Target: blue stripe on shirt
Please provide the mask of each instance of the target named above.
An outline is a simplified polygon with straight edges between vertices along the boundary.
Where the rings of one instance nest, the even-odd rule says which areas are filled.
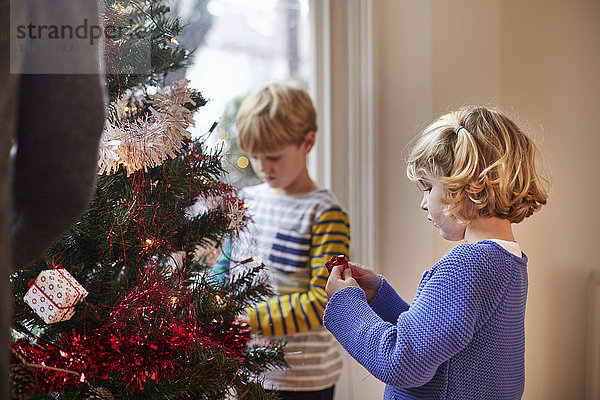
[[[256,312],[257,316],[258,327],[258,331],[261,332],[263,330],[261,324],[261,322],[260,315],[257,304],[256,306],[255,304],[254,308]]]
[[[346,220],[325,220],[323,221],[318,221],[313,225],[331,224],[335,223],[339,223],[343,224],[348,227],[349,227],[349,225]]]
[[[280,257],[274,255],[270,255],[268,260],[281,264],[298,268],[302,268],[306,266],[307,262],[306,260],[291,260],[286,258]],[[281,270],[284,271],[285,273],[285,270]]]
[[[336,213],[338,212],[346,216],[347,216],[347,214],[344,210],[339,207],[335,207],[335,206],[333,207],[325,210],[319,215],[323,216],[332,213]]]
[[[318,245],[312,246],[313,249],[315,249],[323,246],[327,244],[341,244],[345,246],[346,248],[350,248],[349,247],[346,241],[336,240],[330,240]]]
[[[273,244],[272,249],[278,251],[290,254],[303,256],[308,256],[309,252],[309,249],[296,249],[277,244]]]
[[[332,235],[339,235],[347,237],[349,237],[349,236],[346,232],[334,231],[330,231],[326,232],[318,233],[313,233],[313,236],[317,236]]]
[[[300,308],[303,314],[309,330],[312,329],[310,322],[306,313],[302,305],[302,303],[299,298],[299,302]],[[318,315],[317,313],[316,315]],[[310,302],[310,299],[309,300]]]
[[[271,312],[268,300],[265,304],[266,304],[267,311],[269,319],[270,325],[270,331],[271,329],[270,335],[274,335],[274,326]]]
[[[316,316],[320,315],[319,314],[316,307],[314,303],[308,295],[307,297],[314,311]],[[322,321],[320,321],[321,323],[322,325]]]
[[[310,244],[310,238],[295,237],[293,236],[283,234],[279,232],[276,235],[276,239],[278,239],[299,244]]]
[[[279,266],[274,265],[270,266],[279,272],[286,275],[293,274],[297,271],[291,270],[287,270]]]
[[[283,328],[283,334],[286,335],[287,335],[287,329],[285,320],[281,304],[280,297],[277,297],[278,304],[281,317],[282,324]]]
[[[301,331],[300,330],[295,313],[295,311],[292,299],[292,295],[290,293],[289,298],[289,300],[291,311],[296,331],[297,332]]]
[[[317,302],[324,308],[326,307],[326,304],[322,303],[320,299],[316,296],[315,297]]]

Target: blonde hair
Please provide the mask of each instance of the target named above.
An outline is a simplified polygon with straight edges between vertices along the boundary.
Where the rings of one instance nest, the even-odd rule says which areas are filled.
[[[299,146],[304,140],[307,133],[317,129],[316,120],[316,112],[310,97],[306,90],[294,83],[271,83],[256,89],[244,99],[237,113],[236,124],[238,131],[238,143],[243,152],[250,153],[261,153],[277,151],[285,146],[293,144]]]
[[[457,219],[469,221],[481,216],[489,216],[507,219],[513,223],[518,223],[540,209],[547,201],[547,191],[548,181],[539,175],[536,169],[536,161],[537,149],[534,143],[512,120],[498,110],[485,107],[464,107],[456,111],[444,115],[429,125],[418,138],[407,160],[407,175],[412,181],[417,181],[426,175],[430,176],[440,182],[446,191],[446,197],[442,200],[447,206],[446,212]]]

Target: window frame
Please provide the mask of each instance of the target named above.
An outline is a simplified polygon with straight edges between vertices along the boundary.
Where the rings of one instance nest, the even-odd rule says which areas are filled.
[[[320,184],[333,191],[349,212],[352,232],[351,257],[369,266],[376,266],[376,193],[377,185],[375,173],[376,149],[374,139],[376,130],[374,117],[373,38],[373,0],[311,0],[310,5],[311,30],[313,34],[312,75],[310,90],[317,106],[319,132],[317,136],[317,143],[309,165],[311,173]]]

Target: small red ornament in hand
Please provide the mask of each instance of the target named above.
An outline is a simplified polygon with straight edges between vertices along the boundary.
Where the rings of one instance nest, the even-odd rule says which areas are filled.
[[[349,268],[348,262],[344,255],[340,255],[338,256],[334,256],[328,261],[325,264],[329,271],[330,274],[334,266],[341,265],[343,266],[343,270],[342,272]],[[359,278],[358,274],[356,272],[352,271],[352,275],[355,280],[358,280]]]

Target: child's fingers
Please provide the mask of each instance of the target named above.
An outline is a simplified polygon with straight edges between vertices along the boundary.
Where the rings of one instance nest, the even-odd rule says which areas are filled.
[[[249,316],[245,313],[244,313],[240,315],[236,318],[241,322],[248,323],[248,324],[250,323]]]
[[[343,279],[346,280],[352,278],[353,278],[352,271],[350,268],[348,268],[344,270],[342,274]]]
[[[328,297],[331,298],[335,293],[343,288],[350,286],[358,286],[357,282],[352,276],[352,272],[349,268],[345,270],[343,266],[339,265],[333,267],[330,274],[329,278],[327,281],[325,289]]]
[[[353,262],[348,262],[349,266],[357,270],[363,270],[368,269],[367,267],[359,263]]]
[[[354,271],[360,276],[367,274],[372,273],[372,270],[364,265],[352,262],[349,262],[349,267]]]
[[[330,278],[342,279],[342,266],[338,266],[340,265],[333,267],[330,273]]]

